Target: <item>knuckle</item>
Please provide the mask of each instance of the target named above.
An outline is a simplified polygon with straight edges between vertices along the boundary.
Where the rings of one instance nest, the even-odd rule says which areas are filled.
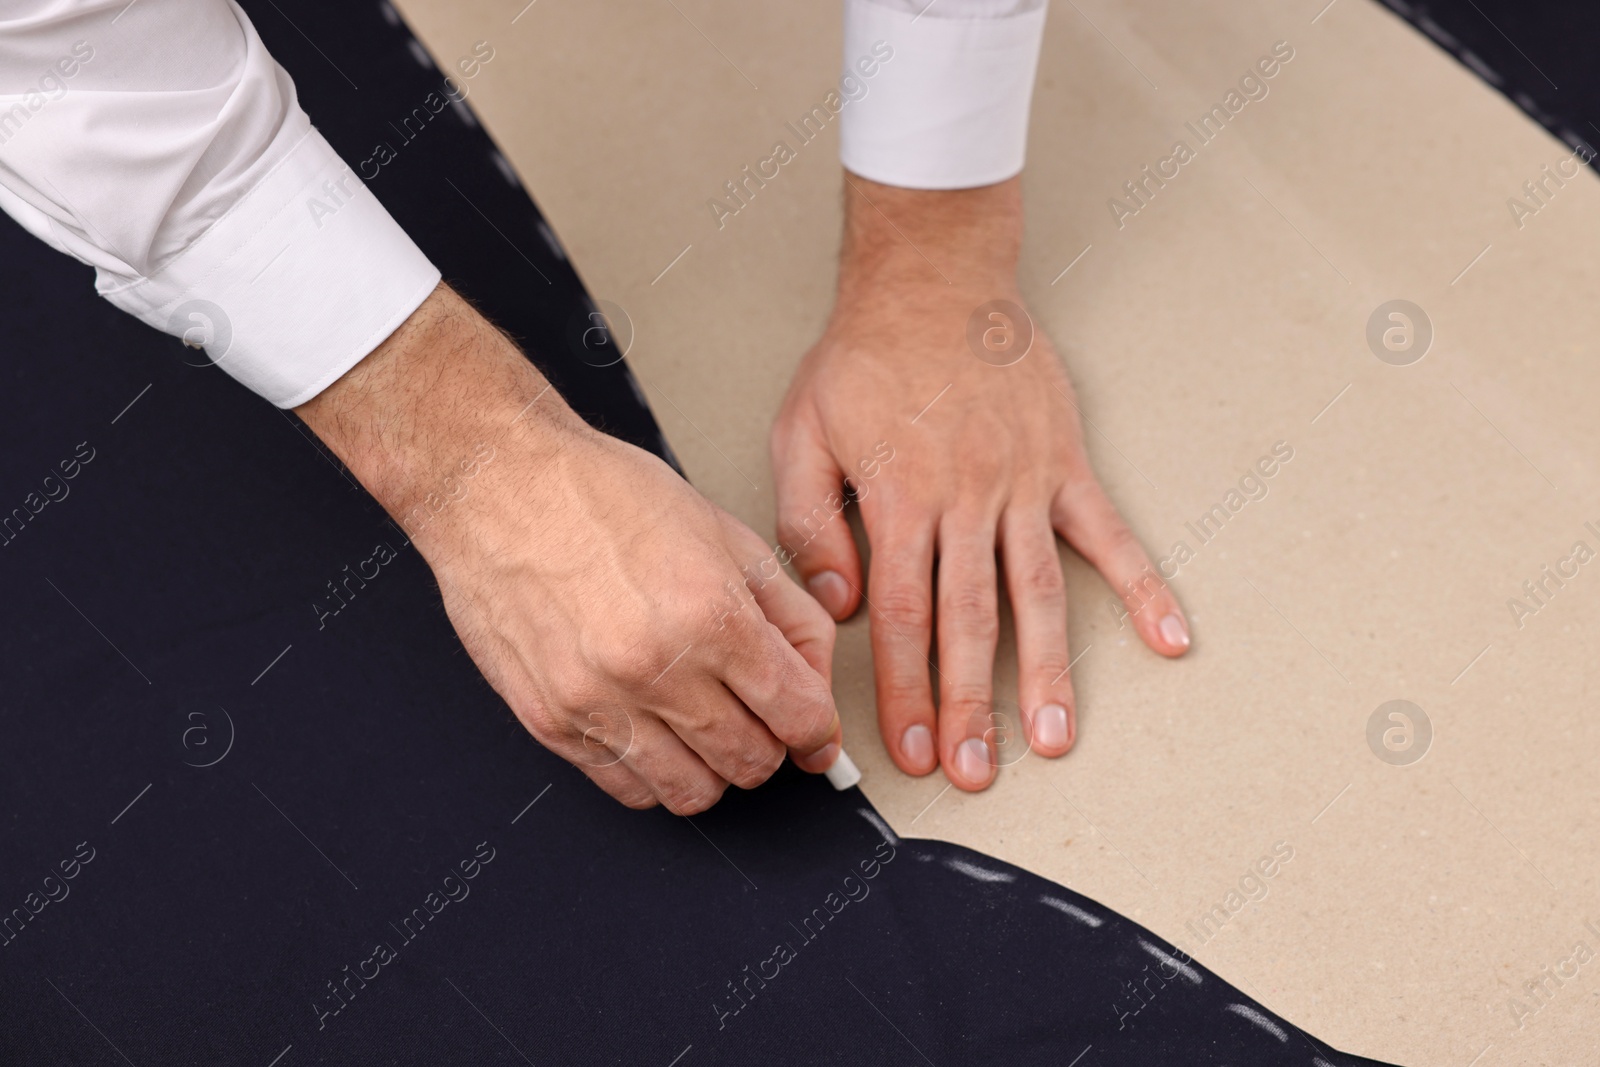
[[[1137,537],[1127,525],[1118,521],[1110,524],[1109,528],[1105,531],[1104,538],[1108,547],[1116,551],[1137,550],[1142,553],[1142,547]]]
[[[693,815],[706,811],[718,802],[727,784],[719,780],[715,782],[684,782],[674,783],[666,787],[661,796],[661,800],[670,811],[680,815]]]
[[[1057,600],[1065,597],[1066,586],[1061,566],[1058,560],[1053,557],[1043,558],[1023,567],[1019,576],[1021,589],[1032,598],[1043,600]]]
[[[747,706],[759,717],[765,717],[773,708],[781,703],[787,678],[782,661],[772,656],[764,654],[759,656],[748,656],[740,666],[747,668],[739,671],[741,677],[740,692]]]
[[[926,592],[910,586],[894,586],[884,590],[876,596],[874,606],[881,617],[895,627],[905,629],[927,629],[932,623],[932,606],[930,598]]]
[[[561,718],[553,712],[545,702],[535,700],[525,702],[513,707],[514,713],[527,731],[547,747],[561,734]]]
[[[1070,662],[1066,655],[1053,652],[1039,658],[1032,669],[1032,674],[1043,685],[1051,690],[1060,689],[1070,691],[1070,676],[1068,669]]]
[[[761,686],[772,685],[771,700],[762,701],[754,692],[746,692],[748,707],[782,745],[806,751],[819,746],[831,736],[835,715],[831,692],[821,678],[806,666],[790,664],[763,674]]]
[[[990,711],[992,703],[992,690],[988,685],[968,683],[951,683],[944,694],[944,701],[950,707],[964,713],[975,714],[986,714]]]
[[[555,726],[564,715],[577,715],[595,696],[596,679],[590,671],[575,665],[562,665],[559,669],[549,672],[544,679],[548,700],[543,710],[550,723]]]
[[[626,807],[635,810],[645,810],[656,806],[659,802],[656,796],[640,783],[633,781],[619,784],[607,785],[597,782],[603,790]]]
[[[880,681],[878,689],[879,704],[884,708],[900,712],[920,712],[931,707],[931,687],[927,680],[907,677],[898,677]]]
[[[600,662],[603,673],[619,682],[627,689],[634,690],[646,688],[659,678],[672,661],[670,656],[664,658],[652,644],[641,641],[612,648],[601,654]]]
[[[752,789],[768,780],[780,767],[785,756],[784,748],[775,744],[753,743],[735,756],[733,773],[729,780],[731,784],[743,789]]]
[[[952,628],[964,636],[988,639],[997,638],[999,626],[997,601],[993,592],[982,587],[970,584],[963,584],[947,594],[946,607]]]
[[[1000,498],[1001,487],[1010,481],[1012,465],[1008,457],[985,453],[964,461],[956,473],[958,495],[964,500],[991,504]],[[989,440],[1003,440],[1008,431],[1002,426],[990,431]]]
[[[680,707],[672,719],[674,731],[681,735],[698,737],[715,736],[722,718],[718,711],[700,702],[692,702],[686,707]]]
[[[797,716],[794,725],[796,748],[813,748],[826,742],[831,735],[836,714],[830,695],[819,685],[818,690],[805,702],[803,710]]]
[[[586,714],[573,717],[572,724],[584,762],[593,766],[609,767],[621,761],[631,749],[635,738],[633,717],[624,708],[605,708],[590,711]]]
[[[809,642],[816,645],[822,650],[825,659],[830,659],[837,637],[837,623],[818,602],[807,596],[800,603],[799,619],[790,623],[787,631],[778,631],[777,638],[794,648],[799,649]]]

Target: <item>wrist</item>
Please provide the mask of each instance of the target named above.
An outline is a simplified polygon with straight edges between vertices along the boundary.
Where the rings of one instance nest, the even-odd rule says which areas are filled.
[[[838,297],[841,304],[866,297],[901,296],[932,287],[990,292],[999,297],[1014,292],[1022,232],[1020,178],[987,186],[957,190],[920,190],[884,185],[846,172],[845,230],[841,250]]]
[[[449,531],[462,526],[471,508],[462,505],[475,479],[508,448],[533,461],[535,470],[569,438],[588,429],[514,345],[448,287],[440,286],[393,334],[328,389],[295,410],[426,554],[450,540]]]

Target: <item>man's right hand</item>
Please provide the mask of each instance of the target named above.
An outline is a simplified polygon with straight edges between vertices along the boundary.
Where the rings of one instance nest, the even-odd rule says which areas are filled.
[[[587,427],[505,337],[443,285],[386,342],[297,412],[398,521],[434,570],[451,621],[478,666],[532,735],[630,808],[663,804],[681,815],[712,806],[729,783],[748,789],[769,778],[789,752],[802,769],[821,773],[837,758],[842,733],[829,685],[834,626],[826,612],[786,577],[759,536],[697,493],[657,458]]]

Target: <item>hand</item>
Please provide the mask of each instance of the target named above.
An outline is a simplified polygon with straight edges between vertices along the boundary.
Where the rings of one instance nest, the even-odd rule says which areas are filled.
[[[1076,738],[1076,711],[1070,675],[1065,588],[1055,541],[1057,532],[1090,561],[1125,600],[1140,638],[1161,655],[1180,656],[1190,643],[1185,617],[1086,462],[1077,403],[1062,362],[1047,338],[1036,330],[1025,356],[981,359],[968,344],[968,320],[980,306],[997,299],[1021,305],[1014,278],[1021,219],[1017,180],[975,190],[928,192],[885,187],[850,175],[838,298],[824,337],[805,355],[772,431],[771,451],[777,485],[779,536],[812,594],[840,621],[852,615],[863,598],[861,566],[847,523],[832,519],[844,483],[856,493],[872,552],[869,604],[880,730],[891,757],[905,772],[921,776],[941,764],[954,785],[980,791],[994,779],[996,758],[990,740],[993,664],[998,632],[998,552],[1015,617],[1019,666],[1019,698],[1027,743],[1050,758],[1068,752]],[[928,652],[936,634],[939,701],[934,705]]]
[[[751,789],[775,772],[788,750],[803,769],[822,772],[838,757],[841,732],[828,682],[835,627],[824,611],[783,575],[759,536],[707,501],[657,458],[587,427],[513,346],[450,290],[442,287],[383,345],[297,413],[337,452],[409,535],[436,573],[449,617],[473,659],[530,733],[630,808],[663,804],[678,814],[694,814],[713,805],[729,783]]]

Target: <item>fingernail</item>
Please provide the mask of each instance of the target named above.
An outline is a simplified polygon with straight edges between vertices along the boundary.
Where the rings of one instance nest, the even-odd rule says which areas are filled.
[[[969,738],[961,743],[957,750],[955,760],[957,770],[961,777],[974,784],[987,785],[993,776],[994,769],[989,759],[989,750],[984,741],[978,738]]]
[[[902,754],[909,763],[920,771],[925,772],[931,770],[935,761],[933,737],[929,728],[921,724],[916,724],[906,729],[902,736],[901,745]]]
[[[1035,748],[1041,748],[1053,750],[1064,748],[1070,741],[1068,718],[1066,709],[1058,704],[1047,704],[1036,710],[1033,717],[1033,724]]]
[[[801,757],[796,757],[795,761],[803,770],[813,773],[821,772],[832,766],[836,759],[839,749],[839,744],[831,742],[814,752]]]
[[[1160,621],[1159,631],[1164,641],[1171,646],[1182,648],[1188,648],[1190,644],[1190,638],[1186,624],[1180,615],[1175,612],[1167,615]]]
[[[840,574],[830,569],[818,573],[807,580],[807,587],[812,596],[836,619],[843,614],[848,601],[849,585]]]

